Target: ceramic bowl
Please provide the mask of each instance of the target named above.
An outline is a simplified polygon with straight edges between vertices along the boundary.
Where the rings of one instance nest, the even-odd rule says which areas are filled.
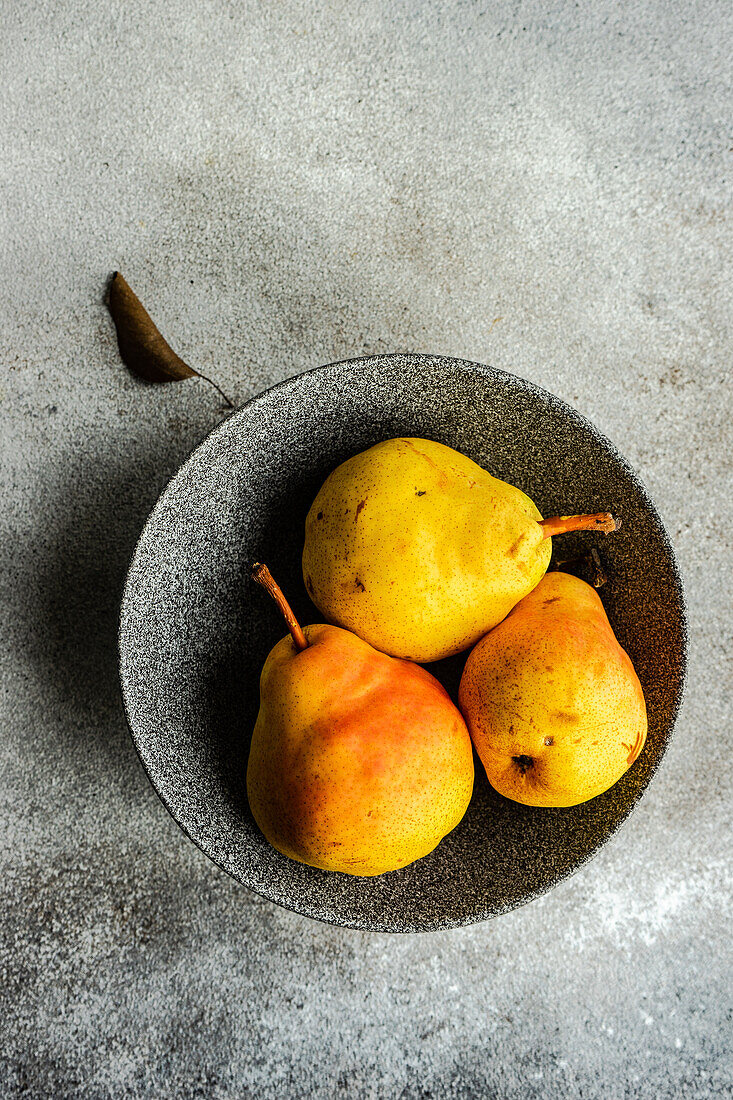
[[[683,691],[686,639],[683,593],[672,547],[655,507],[636,474],[614,446],[565,402],[524,380],[486,366],[437,356],[399,354],[349,360],[296,376],[253,399],[208,435],[166,487],[145,525],[130,566],[120,615],[120,668],[124,704],[135,745],[156,791],[181,828],[212,860],[241,883],[278,904],[326,922],[363,929],[400,932],[428,931],[485,920],[530,901],[582,866],[619,827],[643,794],[667,747]],[[461,824],[427,857],[403,869],[371,879],[325,872],[291,861],[269,846],[253,821],[247,804],[245,778],[250,737],[258,707],[259,674],[269,650],[285,632],[276,608],[248,576],[253,560],[267,561],[303,624],[322,620],[304,590],[300,569],[305,514],[323,480],[341,461],[379,441],[401,435],[427,437],[449,445],[528,493],[545,515],[613,510],[624,524],[612,537],[579,533],[554,541],[564,558],[597,546],[610,578],[600,592],[615,633],[635,664],[648,703],[649,733],[645,749],[630,771],[605,795],[572,809],[534,809],[503,799],[491,789],[477,760],[474,798]],[[454,696],[466,654],[431,667]]]

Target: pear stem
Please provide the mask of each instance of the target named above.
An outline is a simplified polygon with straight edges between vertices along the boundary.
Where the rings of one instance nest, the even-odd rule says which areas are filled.
[[[265,564],[255,563],[252,569],[252,578],[263,587],[275,602],[284,618],[296,648],[301,652],[307,648],[309,644],[302,629],[282,591]]]
[[[602,513],[571,516],[555,516],[539,521],[544,533],[544,539],[569,532],[581,530],[588,530],[601,531],[605,533],[610,533],[619,529],[622,522],[610,513]]]

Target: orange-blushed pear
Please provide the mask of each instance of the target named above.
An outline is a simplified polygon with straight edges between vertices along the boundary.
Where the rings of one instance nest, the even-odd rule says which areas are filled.
[[[270,652],[261,675],[259,713],[252,738],[247,775],[248,798],[255,820],[268,841],[284,855],[317,868],[360,876],[372,876],[403,867],[430,853],[463,817],[472,795],[474,772],[470,738],[462,716],[438,681],[420,666],[385,655],[349,631],[322,623],[301,628],[266,565],[256,564],[252,575],[276,601],[290,631]]]

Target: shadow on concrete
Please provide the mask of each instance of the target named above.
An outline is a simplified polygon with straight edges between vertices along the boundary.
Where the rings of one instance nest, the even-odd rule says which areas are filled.
[[[117,649],[119,606],[128,565],[143,524],[161,489],[197,440],[172,439],[162,426],[160,439],[145,443],[138,440],[84,439],[67,465],[52,465],[41,475],[46,488],[45,528],[36,532],[36,545],[28,550],[37,556],[34,599],[35,611],[27,637],[28,656],[52,710],[63,710],[63,739],[67,751],[76,747],[87,759],[90,751],[108,759],[114,755],[116,768],[122,755],[138,766],[124,718],[119,687]]]

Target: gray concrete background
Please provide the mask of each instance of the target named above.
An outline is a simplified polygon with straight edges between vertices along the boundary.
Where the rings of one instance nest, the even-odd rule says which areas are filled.
[[[731,1095],[730,629],[731,403],[730,385],[730,5],[727,1],[575,4],[386,2],[69,2],[4,2],[0,73],[1,178],[2,598],[0,1094],[9,1097],[658,1097]],[[590,866],[537,903],[492,923],[449,933],[391,938],[323,927],[259,900],[218,872],[180,833],[154,796],[132,749],[119,703],[114,642],[119,594],[128,553],[160,487],[219,415],[215,395],[197,380],[155,390],[133,380],[120,364],[101,295],[109,271],[121,268],[178,350],[242,401],[269,384],[320,363],[369,352],[408,349],[454,354],[504,367],[551,389],[593,419],[624,451],[650,488],[675,540],[688,588],[692,637],[689,692],[672,748],[637,813]]]

